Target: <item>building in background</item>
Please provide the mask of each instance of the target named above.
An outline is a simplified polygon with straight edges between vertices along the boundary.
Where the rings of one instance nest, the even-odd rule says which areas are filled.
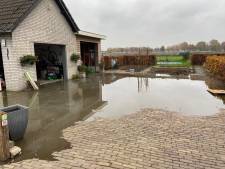
[[[1,43],[0,48],[0,76],[5,82],[7,91],[19,91],[24,89],[28,86],[26,80],[24,77],[24,72],[29,72],[35,81],[42,81],[51,79],[51,75],[59,79],[63,78],[66,80],[71,79],[74,74],[77,74],[77,65],[69,59],[73,53],[79,54],[84,64],[88,66],[98,67],[101,55],[101,40],[105,38],[104,36],[92,33],[81,31],[75,22],[63,1],[61,0],[0,0],[0,39]],[[21,66],[20,58],[27,55],[38,56],[38,61],[35,65],[27,66]]]

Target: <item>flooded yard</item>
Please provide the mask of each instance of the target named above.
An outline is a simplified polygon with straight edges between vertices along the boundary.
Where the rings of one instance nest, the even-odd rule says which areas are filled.
[[[89,78],[77,81],[61,82],[53,84],[42,86],[39,92],[27,91],[16,93],[10,92],[2,93],[1,106],[13,105],[18,103],[30,107],[29,114],[29,125],[24,140],[16,144],[23,149],[23,155],[18,160],[36,158],[51,160],[55,160],[50,156],[53,152],[71,148],[71,144],[62,138],[62,130],[74,124],[75,122],[83,120],[92,120],[99,117],[108,118],[116,118],[136,112],[143,108],[162,109],[170,111],[174,111],[186,116],[210,116],[220,112],[221,109],[225,109],[225,98],[214,96],[207,92],[207,88],[214,88],[225,89],[225,84],[209,77],[204,77],[203,80],[191,80],[191,76],[181,77],[173,77],[169,75],[157,75],[154,77],[139,78],[135,77],[128,77],[116,75],[111,75],[97,76],[97,75]]]
[[[147,108],[160,109],[182,113],[182,115],[193,116],[209,116],[219,112],[221,109],[225,108],[223,101],[225,101],[224,97],[218,98],[208,93],[207,89],[209,88],[205,82],[206,81],[202,81],[187,79],[178,79],[146,78],[142,78],[128,77],[119,80],[113,83],[107,85],[103,87],[103,100],[108,101],[108,105],[93,116],[108,117],[118,117],[122,115],[126,115],[137,111],[143,108]],[[222,88],[222,82],[221,85]]]

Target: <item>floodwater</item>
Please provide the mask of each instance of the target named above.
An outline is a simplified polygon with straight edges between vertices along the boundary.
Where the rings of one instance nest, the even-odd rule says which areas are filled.
[[[62,138],[62,130],[74,124],[75,122],[83,120],[92,120],[99,117],[108,118],[117,118],[138,111],[143,108],[163,109],[171,111],[175,111],[188,116],[209,116],[220,112],[221,109],[225,109],[225,98],[214,96],[207,92],[208,87],[213,88],[225,89],[225,83],[207,77],[200,80],[191,80],[190,76],[179,78],[171,76],[158,75],[153,78],[142,78],[118,76],[113,75],[97,76],[93,76],[87,79],[76,81],[63,82],[42,86],[39,92],[27,91],[14,93],[12,92],[2,93],[0,101],[2,106],[17,104],[21,104],[29,107],[29,125],[24,140],[15,143],[23,149],[23,155],[16,160],[35,158],[50,160],[55,160],[51,155],[54,151],[59,151],[70,148],[70,144]]]
[[[113,118],[118,117],[139,111],[141,109],[146,108],[161,109],[169,111],[174,111],[186,116],[210,116],[220,112],[221,109],[225,109],[225,98],[220,97],[216,97],[210,94],[207,90],[210,87],[207,85],[207,81],[193,80],[187,77],[186,79],[175,79],[171,76],[165,76],[164,74],[160,77],[166,77],[164,78],[143,78],[127,77],[114,82],[103,87],[102,91],[103,95],[103,100],[107,101],[109,104],[92,116],[92,118],[98,117],[102,117],[106,118],[110,117]],[[207,79],[212,88],[225,89],[225,84],[221,82],[217,81],[213,79]]]
[[[39,92],[28,91],[20,92],[8,92],[2,94],[2,105],[6,106],[9,105],[20,104],[25,105],[29,107],[29,122],[25,137],[22,141],[15,144],[22,148],[22,156],[17,159],[18,161],[24,159],[38,158],[43,159],[50,160],[54,160],[51,155],[54,151],[59,151],[70,148],[70,144],[66,140],[62,139],[62,130],[72,125],[76,122],[88,118],[93,109],[100,107],[103,103],[102,98],[101,81],[99,77],[95,77],[94,79],[83,80],[76,82],[71,81],[67,83],[60,82],[53,84],[42,86]]]

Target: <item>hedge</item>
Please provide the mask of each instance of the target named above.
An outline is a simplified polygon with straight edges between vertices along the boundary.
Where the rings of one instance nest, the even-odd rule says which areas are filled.
[[[191,57],[191,61],[192,65],[203,65],[205,63],[207,56],[208,55],[202,54],[193,54]]]
[[[112,68],[112,60],[115,60],[117,65],[120,66],[138,65],[144,65],[142,66],[149,65],[155,65],[156,63],[156,56],[152,55],[148,55],[144,56],[117,56],[119,57],[104,56],[102,59],[103,64],[104,62],[104,66],[106,70]]]
[[[207,57],[205,64],[206,69],[210,71],[208,72],[214,73],[212,74],[216,75],[224,80],[225,80],[225,55],[223,56],[211,56]]]
[[[216,56],[225,56],[224,54],[193,54],[191,57],[191,61],[192,65],[204,65],[205,61],[206,63],[206,59],[207,57]]]

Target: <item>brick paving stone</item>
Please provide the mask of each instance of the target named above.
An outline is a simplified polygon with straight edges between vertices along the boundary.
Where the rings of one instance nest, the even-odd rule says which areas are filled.
[[[72,146],[71,149],[53,153],[54,158],[59,161],[48,161],[33,159],[23,161],[2,166],[3,169],[34,169],[39,168],[48,169],[54,169],[56,168],[63,169],[137,169],[142,168],[177,169],[181,168],[188,169],[194,168],[221,169],[225,168],[225,111],[213,116],[205,117],[188,117],[182,116],[176,113],[149,109],[145,109],[137,113],[117,119],[100,119],[90,122],[80,122],[62,131],[64,139],[70,142]]]

